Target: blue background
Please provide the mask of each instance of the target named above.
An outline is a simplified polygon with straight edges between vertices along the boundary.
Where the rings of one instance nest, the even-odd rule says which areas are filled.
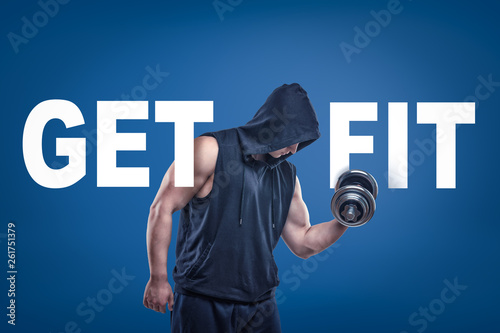
[[[387,1],[243,1],[219,17],[211,1],[70,1],[15,53],[6,35],[11,32],[21,35],[23,15],[30,21],[42,8],[34,1],[4,1],[0,12],[2,61],[0,91],[2,104],[1,139],[1,240],[0,330],[10,332],[63,332],[68,322],[75,322],[83,332],[169,332],[169,317],[147,309],[142,304],[143,289],[149,277],[145,239],[148,211],[160,182],[174,155],[173,124],[154,123],[154,100],[214,100],[214,123],[196,123],[195,134],[237,126],[249,120],[276,86],[297,81],[306,89],[318,115],[322,137],[314,144],[290,159],[297,167],[303,193],[313,224],[332,219],[329,205],[333,190],[329,188],[329,103],[333,101],[356,102],[378,102],[378,121],[351,124],[351,134],[374,136],[374,154],[351,155],[351,167],[369,170],[378,180],[380,188],[377,211],[372,221],[364,227],[346,231],[333,252],[305,262],[293,255],[281,240],[275,252],[281,279],[279,305],[283,332],[478,332],[498,332],[500,228],[499,223],[498,131],[500,96],[498,87],[476,105],[476,124],[459,126],[457,133],[457,189],[436,189],[435,153],[425,153],[414,141],[435,140],[432,125],[416,125],[416,102],[461,102],[474,95],[481,76],[500,82],[500,23],[498,16],[500,5],[493,1],[401,1],[402,10],[348,63],[340,48],[341,41],[354,45],[355,27],[364,28],[373,18],[369,11],[387,10]],[[70,188],[55,190],[40,187],[27,173],[22,154],[22,133],[28,113],[39,103],[49,99],[66,99],[76,104],[84,115],[85,125],[67,130],[60,121],[50,121],[45,131],[43,144],[46,163],[65,164],[65,158],[55,156],[55,137],[82,137],[96,129],[96,100],[118,100],[141,84],[149,66],[170,74],[142,99],[149,101],[149,120],[119,121],[118,131],[147,133],[147,151],[118,153],[118,166],[145,166],[150,168],[150,188],[96,188],[96,148],[91,135],[87,135],[87,175]],[[412,158],[408,190],[390,190],[387,183],[387,102],[409,102],[409,153]],[[17,327],[7,325],[6,241],[7,221],[15,221],[17,233]],[[90,322],[76,312],[78,305],[107,288],[115,270],[134,277]],[[412,326],[408,318],[421,307],[438,304],[446,280],[455,281],[468,287],[432,321]],[[174,264],[175,225],[168,265],[170,274]]]

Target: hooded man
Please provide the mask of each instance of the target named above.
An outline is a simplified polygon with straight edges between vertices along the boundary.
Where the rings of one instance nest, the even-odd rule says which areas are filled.
[[[295,83],[276,88],[250,122],[243,126],[204,134],[194,139],[194,187],[174,187],[175,161],[169,168],[151,207],[148,221],[147,242],[150,273],[144,296],[144,306],[165,314],[167,305],[171,312],[171,332],[282,332],[275,297],[275,290],[279,283],[277,267],[272,253],[280,237],[294,254],[305,259],[326,249],[344,233],[346,227],[334,220],[311,226],[307,207],[302,199],[301,190],[295,166],[286,159],[320,137],[316,114],[305,91]],[[174,293],[168,281],[167,256],[172,230],[172,214],[181,209],[176,248],[176,265],[173,271],[175,287]]]

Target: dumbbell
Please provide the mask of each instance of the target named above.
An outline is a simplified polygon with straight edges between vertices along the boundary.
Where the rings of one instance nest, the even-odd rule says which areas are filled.
[[[360,170],[350,170],[343,173],[339,178],[335,187],[335,193],[331,202],[331,211],[338,222],[348,227],[357,227],[362,225],[369,221],[373,216],[376,208],[375,200],[378,193],[378,186],[374,177],[367,172]]]

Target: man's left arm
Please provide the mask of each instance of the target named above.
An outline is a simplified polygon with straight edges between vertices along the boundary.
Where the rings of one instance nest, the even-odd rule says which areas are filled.
[[[307,207],[303,200],[299,181],[297,176],[296,179],[295,189],[285,225],[281,236],[286,244],[293,253],[299,257],[305,259],[322,251],[330,246],[341,237],[347,228],[334,219],[330,221],[311,226],[309,219],[309,215]]]

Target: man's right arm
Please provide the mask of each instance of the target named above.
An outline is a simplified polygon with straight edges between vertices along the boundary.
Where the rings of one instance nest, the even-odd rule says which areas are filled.
[[[216,139],[212,137],[203,136],[194,139],[194,187],[175,187],[175,160],[164,176],[157,194],[150,208],[147,231],[147,247],[150,272],[150,279],[146,286],[143,303],[146,307],[165,314],[167,302],[170,312],[173,308],[173,293],[170,284],[168,283],[167,264],[168,251],[171,239],[172,229],[172,214],[181,209],[193,198],[214,172],[218,153],[218,145]]]

